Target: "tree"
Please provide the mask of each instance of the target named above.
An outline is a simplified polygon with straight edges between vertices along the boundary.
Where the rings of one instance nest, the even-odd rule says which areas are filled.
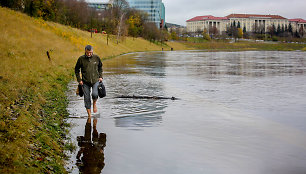
[[[126,0],[112,0],[109,2],[113,5],[112,6],[111,10],[112,20],[114,20],[116,28],[115,31],[117,35],[117,44],[119,43],[119,39],[122,34],[123,36],[124,31],[128,30],[125,28],[126,26],[124,21],[127,19],[126,14],[128,12],[129,6]]]
[[[240,23],[238,20],[237,28],[241,28]]]
[[[219,32],[216,26],[212,26],[211,28],[210,26],[210,32],[209,30],[210,35],[218,35],[219,33]]]
[[[238,28],[237,36],[238,38],[242,38],[243,36],[243,30],[240,28]]]
[[[297,38],[301,37],[300,36],[298,30],[296,29],[295,33],[294,31],[294,36]]]
[[[176,32],[175,31],[171,31],[170,34],[171,41],[172,40],[178,40],[178,37]]]
[[[212,40],[211,39],[211,38],[207,32],[207,29],[204,29],[203,34],[203,39],[204,39],[208,41]]]
[[[158,28],[156,27],[155,23],[149,22],[144,24],[144,28],[143,37],[151,42],[156,42],[154,41],[159,40],[160,36],[159,32],[160,34],[160,32]]]
[[[1,6],[10,8],[16,10],[23,11],[24,9],[25,4],[24,0],[1,0],[0,3]]]
[[[288,31],[292,36],[293,34],[293,29],[291,23],[289,23],[288,30]]]
[[[128,34],[133,37],[137,37],[138,30],[136,25],[137,21],[138,21],[136,16],[130,16],[128,20],[127,21],[127,22],[129,26],[128,30]]]
[[[238,36],[238,30],[236,26],[234,25],[233,24],[232,30],[232,34],[235,39],[235,42]]]
[[[246,27],[244,25],[243,29],[243,33],[246,33]]]
[[[140,12],[135,10],[130,10],[127,15],[128,16],[129,16],[127,21],[128,25],[128,32],[130,36],[136,37],[140,36],[143,30],[143,22],[145,21],[140,18],[142,17]]]
[[[304,35],[304,29],[302,24],[299,29],[299,34],[302,38]]]
[[[112,3],[113,8],[116,8],[122,11],[129,8],[129,5],[127,1],[125,0],[110,0],[111,5]]]
[[[281,35],[281,28],[279,23],[276,31],[276,35],[279,36]]]
[[[268,30],[271,36],[271,37],[275,35],[276,33],[276,31],[274,23],[272,25],[268,27]]]
[[[203,31],[199,28],[197,28],[196,32],[195,32],[198,37],[202,34]]]

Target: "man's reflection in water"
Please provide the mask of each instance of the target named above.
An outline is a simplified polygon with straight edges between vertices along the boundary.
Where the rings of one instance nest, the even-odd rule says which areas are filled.
[[[85,126],[85,136],[79,136],[77,137],[78,145],[80,149],[77,154],[77,165],[79,169],[80,173],[91,174],[100,174],[105,165],[104,160],[104,148],[106,145],[106,134],[104,133],[98,133],[96,128],[97,122],[97,121],[96,117],[93,121],[93,126],[92,139],[91,136],[91,120],[89,117]],[[84,155],[81,157],[82,153]]]

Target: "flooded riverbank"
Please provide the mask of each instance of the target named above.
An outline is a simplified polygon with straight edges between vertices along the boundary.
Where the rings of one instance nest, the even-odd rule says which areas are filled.
[[[306,114],[306,52],[269,52],[261,51],[239,52],[212,52],[190,51],[178,51],[176,52],[160,52],[129,54],[104,62],[104,82],[107,89],[107,96],[98,102],[99,112],[88,122],[82,98],[75,96],[76,83],[72,82],[69,86],[68,97],[70,102],[68,109],[71,118],[67,120],[74,125],[70,132],[72,139],[77,147],[76,151],[70,154],[71,158],[67,167],[73,173],[86,172],[118,174],[123,173],[135,174],[148,173],[210,173],[214,174],[235,173],[259,174],[263,173],[282,174],[292,173],[297,174],[306,172]],[[167,100],[116,98],[121,95],[127,95],[175,97],[181,100]],[[86,152],[96,154],[89,158],[85,157]]]

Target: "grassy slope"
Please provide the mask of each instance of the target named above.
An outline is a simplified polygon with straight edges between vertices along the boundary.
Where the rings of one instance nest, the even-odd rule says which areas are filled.
[[[102,59],[130,52],[156,50],[161,50],[161,47],[150,43],[140,38],[126,38],[118,44],[116,44],[115,36],[112,36],[108,46],[106,43],[106,35],[94,34],[94,38],[90,38],[90,33],[82,31],[69,27],[54,23],[32,18],[21,13],[0,7],[0,17],[5,20],[0,23],[0,66],[0,141],[0,173],[44,173],[48,172],[61,173],[65,172],[63,161],[63,154],[65,131],[66,124],[62,121],[68,114],[66,110],[67,103],[65,95],[66,85],[73,77],[73,68],[78,57],[83,53],[85,44],[90,44],[94,46],[94,50]],[[180,44],[170,44],[175,50],[180,49],[185,49],[186,47]],[[52,62],[47,59],[46,51],[50,51]],[[169,50],[171,47],[164,47],[164,50]]]

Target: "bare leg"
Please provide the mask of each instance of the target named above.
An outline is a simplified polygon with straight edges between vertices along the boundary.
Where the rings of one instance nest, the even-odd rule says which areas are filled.
[[[91,118],[91,109],[86,109],[88,114],[88,117]]]
[[[93,123],[93,128],[96,129],[97,122],[97,118],[94,118]]]
[[[91,119],[89,117],[87,120],[87,123],[91,123]]]
[[[96,105],[97,99],[95,100],[93,100],[93,112],[96,113],[97,111],[97,106]]]

